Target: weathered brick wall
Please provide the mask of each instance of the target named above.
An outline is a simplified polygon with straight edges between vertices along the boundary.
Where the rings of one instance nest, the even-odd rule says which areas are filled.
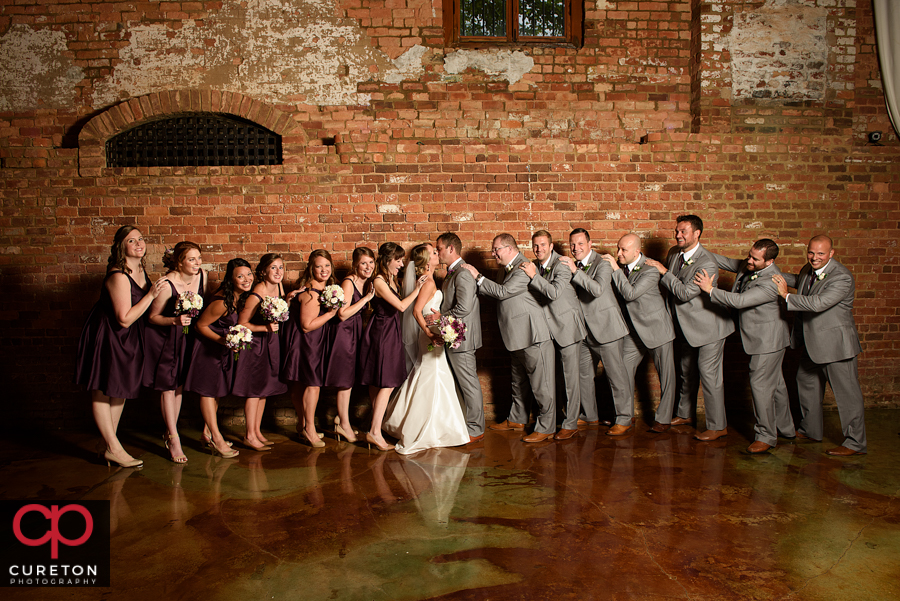
[[[216,275],[230,257],[282,252],[294,279],[312,248],[327,248],[344,270],[354,246],[393,240],[408,247],[446,230],[457,231],[467,246],[465,257],[485,270],[492,268],[487,252],[493,234],[508,230],[527,251],[531,231],[548,228],[561,243],[574,226],[590,229],[599,249],[609,249],[628,230],[641,233],[651,256],[663,257],[678,213],[696,212],[707,222],[703,242],[713,250],[739,256],[758,237],[772,237],[782,245],[781,266],[797,270],[805,261],[805,243],[811,235],[827,231],[837,242],[837,257],[857,275],[856,315],[863,344],[860,371],[868,405],[898,404],[897,231],[900,214],[900,148],[883,106],[870,3],[834,0],[773,3],[726,0],[585,3],[585,47],[466,51],[443,48],[441,0],[391,2],[270,0],[200,3],[154,2],[46,3],[0,0],[0,149],[2,197],[0,263],[5,293],[0,301],[6,404],[23,419],[51,425],[88,418],[87,397],[70,384],[75,344],[83,319],[97,297],[112,233],[123,223],[136,223],[149,239],[150,272],[161,273],[161,249],[185,238],[202,244],[204,264]],[[284,135],[284,165],[266,167],[106,169],[102,143],[113,134],[155,116],[196,109],[229,112],[251,118]],[[478,357],[487,400],[502,407],[508,400],[508,363],[495,329],[492,303],[484,302],[488,342]],[[747,408],[746,362],[737,339],[728,345],[729,407]],[[866,145],[867,131],[884,131],[884,147]]]

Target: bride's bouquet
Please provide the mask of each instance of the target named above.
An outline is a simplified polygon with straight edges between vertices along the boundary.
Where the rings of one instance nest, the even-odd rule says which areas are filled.
[[[286,321],[289,317],[289,307],[287,302],[280,297],[275,297],[267,296],[261,301],[259,311],[265,320],[270,323],[280,323]]]
[[[235,362],[239,359],[240,352],[250,347],[253,337],[252,333],[247,327],[240,325],[236,325],[229,328],[226,338],[226,347],[232,350]]]
[[[192,319],[197,317],[204,305],[203,297],[193,291],[185,291],[178,295],[175,308],[176,315],[189,315]],[[183,326],[182,330],[183,334],[188,334],[190,326]]]
[[[438,325],[438,331],[442,338],[445,346],[451,349],[457,349],[465,339],[466,324],[460,320],[450,315],[441,315]],[[431,343],[428,347],[429,351],[434,350],[435,346]]]
[[[344,304],[345,299],[343,289],[337,285],[327,285],[320,294],[320,304],[328,310],[338,309],[342,307]]]

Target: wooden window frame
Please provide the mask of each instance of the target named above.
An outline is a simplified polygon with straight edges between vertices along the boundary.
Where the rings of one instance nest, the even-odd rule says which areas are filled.
[[[583,42],[583,29],[584,25],[583,0],[565,0],[565,12],[566,16],[564,37],[540,37],[518,36],[518,22],[519,0],[507,0],[507,38],[491,37],[460,37],[460,0],[443,0],[443,21],[446,46],[466,48],[549,45],[581,47]]]

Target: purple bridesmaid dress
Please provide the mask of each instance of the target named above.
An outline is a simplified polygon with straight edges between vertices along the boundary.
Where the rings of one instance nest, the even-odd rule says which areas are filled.
[[[221,398],[230,394],[233,381],[235,365],[232,351],[225,346],[207,338],[197,332],[197,339],[194,345],[184,389],[206,397]],[[238,312],[234,311],[221,317],[210,325],[210,329],[217,334],[224,337],[232,326],[236,325],[238,321]],[[224,300],[222,296],[216,295],[207,300],[209,304]]]
[[[145,338],[145,348],[143,386],[159,391],[174,390],[184,384],[189,368],[196,333],[183,334],[183,325],[159,326],[148,323]],[[169,281],[172,293],[160,315],[167,317],[176,317],[175,308],[178,296],[174,284]],[[202,294],[204,287],[204,278],[201,270],[196,293]]]
[[[287,385],[279,379],[280,363],[280,341],[278,333],[260,332],[254,332],[251,347],[240,352],[240,357],[235,367],[234,383],[232,390],[233,395],[246,398],[265,398],[271,396],[287,393]],[[250,321],[255,325],[267,325],[265,319],[257,312]],[[262,302],[262,297],[255,293],[250,292],[255,296]]]
[[[407,379],[405,354],[401,331],[401,313],[386,301],[376,296],[372,301],[373,313],[364,333],[360,344],[359,359],[360,384],[374,386],[380,388],[397,388]]]
[[[292,301],[290,317],[286,325],[283,337],[281,381],[293,381],[305,386],[323,386],[325,378],[327,354],[327,349],[334,320],[329,320],[325,325],[311,332],[304,332],[301,325],[301,303],[296,298]],[[319,312],[320,316],[328,311],[320,305]]]
[[[342,322],[338,321],[331,330],[332,336],[329,346],[328,357],[324,385],[341,389],[350,389],[356,384],[357,351],[363,331],[363,310],[359,312]],[[356,304],[362,299],[362,295],[350,281],[353,288],[353,294],[350,304]]]
[[[144,352],[144,332],[145,324],[143,316],[126,328],[118,323],[106,282],[112,274],[124,272],[117,270],[107,272],[102,288],[100,298],[88,316],[80,337],[76,360],[75,382],[86,387],[87,390],[98,390],[112,398],[136,398],[140,390],[143,372]],[[140,301],[149,289],[149,284],[143,289],[126,273],[130,283],[131,301],[132,307]]]

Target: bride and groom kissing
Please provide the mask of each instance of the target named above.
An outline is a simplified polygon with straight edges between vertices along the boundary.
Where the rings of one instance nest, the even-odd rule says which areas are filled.
[[[408,375],[407,379],[391,398],[382,427],[384,431],[399,439],[396,452],[410,454],[429,448],[465,445],[483,439],[485,426],[482,392],[476,369],[475,353],[482,343],[480,309],[475,278],[464,268],[465,262],[460,255],[462,248],[460,237],[449,231],[439,236],[434,245],[428,243],[420,244],[412,250],[404,272],[403,296],[415,289],[417,278],[426,277],[415,303],[409,306],[403,315],[402,328]],[[456,349],[446,346],[436,330],[441,315],[449,315],[465,324],[465,337]],[[439,290],[432,276],[439,263],[446,265],[447,273]]]

